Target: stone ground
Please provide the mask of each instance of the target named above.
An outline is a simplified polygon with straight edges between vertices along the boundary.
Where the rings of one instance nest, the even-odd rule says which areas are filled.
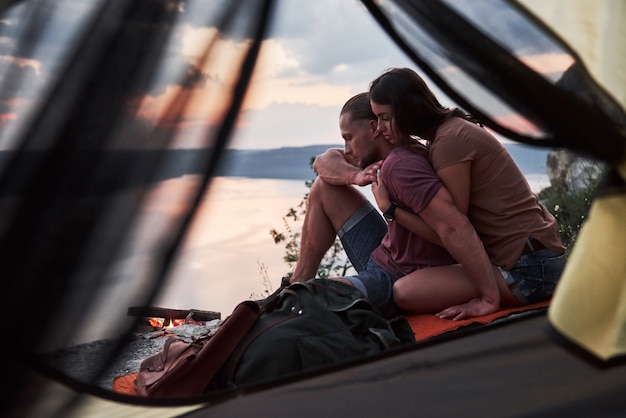
[[[146,358],[160,351],[163,347],[169,335],[174,335],[184,340],[189,341],[199,337],[208,335],[218,327],[221,321],[215,320],[200,325],[194,324],[187,324],[175,327],[167,331],[167,336],[163,331],[159,330],[142,334],[136,334],[121,343],[123,347],[121,354],[117,356],[113,362],[98,376],[98,371],[105,366],[119,341],[115,340],[100,340],[66,348],[46,355],[52,365],[71,376],[84,382],[92,382],[105,389],[111,390],[113,378],[138,371],[141,362]]]

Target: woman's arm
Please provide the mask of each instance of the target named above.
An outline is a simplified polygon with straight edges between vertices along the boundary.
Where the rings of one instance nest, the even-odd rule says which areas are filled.
[[[437,173],[446,188],[452,197],[455,205],[463,215],[467,215],[469,206],[470,190],[470,177],[471,161],[465,161],[442,169]],[[443,246],[442,242],[436,232],[426,224],[420,216],[408,210],[399,207],[395,212],[395,221],[412,232],[421,237],[438,245]],[[383,213],[392,205],[387,190],[382,181],[377,181],[372,184],[372,190],[378,206]]]
[[[481,241],[467,217],[460,213],[453,201],[451,196],[442,186],[431,201],[420,213],[428,224],[438,233],[445,247],[452,256],[462,267],[478,291],[480,296],[460,305],[451,306],[436,314],[442,318],[458,320],[467,317],[485,315],[499,310],[501,300],[498,283],[501,278],[497,269],[493,267]]]
[[[419,215],[404,208],[398,207],[395,211],[395,217],[394,221],[406,228],[413,233],[427,240],[440,246],[444,246],[439,236]],[[391,205],[391,201],[386,187],[380,178],[380,174],[378,174],[377,181],[372,183],[372,191],[379,209],[384,213]]]
[[[462,214],[467,215],[469,206],[470,196],[470,177],[471,161],[464,161],[459,163],[446,167],[437,171],[437,174],[440,178],[452,197],[456,206]]]

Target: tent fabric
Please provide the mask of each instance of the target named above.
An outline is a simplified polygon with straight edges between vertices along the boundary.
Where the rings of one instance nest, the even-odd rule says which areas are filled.
[[[445,93],[484,124],[498,133],[519,142],[544,147],[564,147],[619,165],[626,157],[626,145],[624,139],[626,128],[626,115],[623,108],[590,76],[581,58],[547,26],[513,1],[495,1],[456,2],[448,1],[426,2],[403,0],[380,3],[364,0],[365,4],[381,26],[396,42]],[[601,137],[603,141],[591,141],[596,137]]]
[[[554,343],[546,330],[549,322],[544,314],[514,319],[501,326],[485,327],[478,331],[430,344],[425,342],[410,349],[369,363],[264,388],[241,390],[234,396],[188,406],[168,407],[125,404],[90,395],[85,396],[74,412],[74,416],[199,417],[240,417],[244,416],[303,417],[339,417],[343,416],[378,417],[384,416],[405,417],[425,416],[434,417],[470,416],[493,417],[522,417],[621,416],[626,408],[626,364],[606,368]],[[71,395],[71,390],[59,384],[50,386],[51,400]],[[38,410],[45,416],[45,405],[38,405]]]
[[[606,360],[620,356],[626,356],[626,259],[623,252],[626,247],[626,228],[623,223],[626,212],[626,187],[622,187],[622,192],[614,195],[596,197],[570,256],[564,272],[555,292],[554,301],[549,311],[550,323],[561,333],[601,359]],[[626,172],[626,162],[621,169]],[[620,179],[624,186],[626,177]]]
[[[2,358],[10,359],[2,375],[3,387],[9,388],[3,408],[14,416],[23,416],[174,415],[214,402],[194,416],[241,416],[245,412],[283,414],[400,416],[475,415],[600,415],[624,411],[624,367],[597,368],[546,339],[546,318],[522,321],[449,341],[429,344],[325,375],[303,377],[258,388],[238,388],[229,397],[211,393],[194,407],[166,409],[122,404],[129,401],[98,390],[88,382],[77,382],[57,371],[49,371],[37,361],[40,350],[69,344],[87,324],[105,315],[111,323],[133,326],[118,306],[147,305],[160,291],[196,207],[208,188],[230,134],[271,19],[274,2],[252,0],[195,2],[205,8],[186,10],[163,0],[90,1],[83,22],[58,41],[52,55],[58,58],[45,86],[31,86],[27,78],[5,77],[0,89],[30,88],[39,101],[21,121],[20,129],[1,133],[3,143],[11,143],[14,151],[0,166],[0,251],[3,255],[4,286],[0,304],[6,318],[19,314],[22,323],[35,324],[48,333],[32,333],[30,327],[14,327],[11,342],[3,344]],[[623,186],[626,154],[626,124],[623,104],[623,35],[615,45],[605,41],[611,29],[598,30],[609,21],[617,34],[623,34],[623,1],[592,2],[604,11],[581,20],[594,43],[577,49],[586,55],[608,50],[601,58],[581,58],[532,15],[525,14],[514,1],[362,1],[389,35],[451,98],[497,132],[516,141],[542,146],[563,146],[611,163]],[[221,120],[198,136],[198,145],[209,151],[187,165],[190,172],[202,172],[202,180],[181,199],[181,215],[169,218],[144,267],[123,280],[132,280],[139,300],[123,303],[133,293],[111,294],[105,284],[115,281],[120,252],[128,250],[142,224],[141,204],[147,200],[149,183],[167,172],[169,151],[175,145],[183,111],[194,97],[194,84],[210,82],[212,78],[180,59],[167,55],[169,42],[190,19],[216,30],[201,54],[203,61],[228,70],[204,104],[222,110]],[[556,328],[577,341],[577,332],[560,325],[576,307],[558,292],[585,294],[592,280],[608,294],[619,291],[623,254],[595,235],[609,227],[623,232],[624,220],[616,210],[623,207],[624,187],[619,187],[594,203],[593,215],[583,231],[589,244],[580,244],[568,270],[552,305]],[[52,14],[63,14],[66,1],[2,2],[3,22],[21,21],[17,47],[9,53],[24,60],[35,59]],[[144,126],[133,119],[139,93],[154,92],[169,83],[179,85],[179,93],[155,126]],[[535,53],[556,52],[569,58],[571,65],[547,74],[543,65],[533,66],[522,53],[528,49]],[[111,168],[106,162],[108,153],[136,148],[155,150],[155,158],[141,158],[142,153]],[[519,45],[514,27],[534,35],[531,42]],[[614,251],[608,265],[601,265],[597,251]],[[570,12],[579,16],[587,10],[577,1]],[[587,72],[587,59],[593,74],[603,79],[604,89]],[[239,48],[221,48],[223,40],[235,42]],[[593,254],[599,262],[585,266],[585,259]],[[619,317],[613,317],[612,327],[624,326]],[[225,58],[223,51],[240,53]],[[496,10],[498,19],[487,18]]]
[[[524,6],[545,22],[567,41],[570,46],[577,51],[582,58],[590,72],[621,105],[626,110],[626,64],[623,59],[626,54],[626,27],[623,23],[626,19],[626,2],[619,0],[596,0],[592,2],[585,0],[553,0],[549,1],[535,0],[517,0]]]
[[[12,389],[3,405],[4,413],[20,417],[40,395],[45,398],[46,382],[22,371],[31,367],[78,389],[48,412],[54,416],[67,416],[83,390],[97,391],[96,380],[101,370],[94,366],[92,382],[76,381],[63,373],[45,368],[38,355],[76,344],[96,324],[104,324],[103,331],[88,341],[131,333],[136,323],[125,314],[128,306],[150,306],[165,281],[196,210],[204,197],[229,139],[272,16],[273,0],[195,2],[187,8],[165,0],[133,0],[78,2],[70,0],[1,2],[3,52],[25,61],[41,61],[46,83],[33,84],[21,65],[15,65],[2,78],[0,89],[4,92],[26,91],[38,100],[21,113],[12,128],[0,131],[0,144],[11,149],[0,163],[0,251],[2,258],[3,291],[0,300],[3,318],[19,317],[22,324],[37,324],[37,333],[29,326],[14,327],[11,344],[2,344],[2,358],[20,360],[8,363],[2,375],[2,387]],[[207,129],[197,131],[196,146],[207,151],[185,161],[186,173],[200,173],[198,180],[186,190],[168,196],[181,210],[149,225],[150,213],[142,209],[151,198],[152,184],[170,172],[184,112],[191,102],[201,100],[206,107],[219,110],[220,117]],[[193,65],[171,47],[188,25],[212,28]],[[153,125],[136,118],[141,98],[162,92],[170,85],[176,93]],[[195,86],[211,82],[211,93],[199,99]],[[63,27],[68,9],[81,17]],[[226,74],[214,81],[206,71]],[[44,37],[51,32],[59,33],[52,43]],[[129,263],[129,254],[135,256],[136,263]],[[4,43],[10,34],[15,43]],[[109,360],[113,362],[117,353],[114,349]],[[225,55],[224,43],[232,46]]]
[[[492,328],[486,328],[480,332],[402,353],[367,364],[242,396],[188,413],[184,417],[236,417],[256,415],[265,410],[273,416],[336,417],[357,415],[361,417],[454,417],[458,416],[503,417],[524,417],[621,416],[626,409],[626,366],[605,369],[586,362],[576,355],[553,343],[545,331],[546,317],[543,315]]]
[[[48,380],[45,389],[45,396],[36,397],[30,405],[27,413],[19,415],[5,415],[15,417],[60,417],[101,418],[118,417],[141,418],[163,418],[183,416],[187,412],[196,410],[205,405],[197,404],[182,406],[165,406],[153,405],[149,406],[133,404],[109,397],[95,395],[89,392],[81,394],[79,401],[73,404],[71,410],[66,407],[66,403],[76,400],[77,395],[74,389],[64,384],[54,380]],[[56,411],[64,411],[60,416]]]
[[[593,201],[590,212],[577,240],[555,294],[554,302],[549,311],[549,320],[556,330],[594,355],[604,360],[626,355],[626,263],[624,256],[626,245],[626,229],[623,224],[626,206],[626,161],[614,165],[615,182],[622,185]],[[579,1],[551,1],[521,0],[520,2],[546,21],[568,40],[581,55],[590,71],[620,103],[626,110],[626,27],[626,3],[622,1],[602,0],[595,2]]]

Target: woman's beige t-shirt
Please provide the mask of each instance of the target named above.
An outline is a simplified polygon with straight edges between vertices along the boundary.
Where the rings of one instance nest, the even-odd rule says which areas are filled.
[[[546,248],[561,253],[565,250],[561,241],[556,220],[539,202],[522,173],[504,146],[493,136],[480,126],[458,117],[451,117],[439,127],[429,149],[429,155],[435,171],[463,162],[471,161],[470,180],[470,201],[467,215],[484,244],[492,263],[510,270],[522,254],[527,238],[533,237],[543,243]]]

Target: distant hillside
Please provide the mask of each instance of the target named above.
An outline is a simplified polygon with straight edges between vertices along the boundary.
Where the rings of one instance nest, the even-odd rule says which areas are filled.
[[[98,171],[93,171],[86,184],[90,193],[105,193],[137,186],[141,184],[156,182],[185,175],[202,173],[211,155],[211,150],[185,149],[169,150],[165,151],[136,149],[134,150],[113,150],[103,153],[98,161]],[[244,150],[226,149],[217,171],[217,176],[227,176],[253,178],[308,180],[315,178],[315,174],[311,168],[311,159],[332,147],[341,148],[340,144],[335,145],[321,145],[260,150]],[[524,174],[546,174],[547,149],[541,149],[518,144],[506,144],[507,148]],[[21,194],[28,186],[26,178],[18,178],[4,185],[2,194]],[[38,150],[21,154],[19,164],[23,167],[39,165],[44,154]],[[59,169],[81,164],[93,156],[77,152],[72,161],[58,161]],[[0,156],[0,171],[2,173],[15,156],[14,151],[1,151]],[[137,163],[145,164],[144,167],[161,167],[155,174],[150,170],[137,170]],[[86,192],[78,187],[75,192],[80,193]],[[77,186],[81,186],[82,182],[77,182]]]
[[[285,147],[276,149],[256,150],[228,150],[218,173],[218,175],[253,178],[261,178],[307,180],[313,179],[315,174],[311,167],[311,159],[332,147],[340,149],[341,145],[316,145],[301,147]]]
[[[332,147],[342,148],[341,144],[335,145],[323,145],[300,147],[286,147],[277,149],[259,150],[228,150],[218,175],[254,178],[265,178],[305,180],[314,178],[315,174],[310,167],[311,158],[323,153],[327,149]],[[520,144],[504,144],[524,174],[545,174],[548,149],[532,147]]]

